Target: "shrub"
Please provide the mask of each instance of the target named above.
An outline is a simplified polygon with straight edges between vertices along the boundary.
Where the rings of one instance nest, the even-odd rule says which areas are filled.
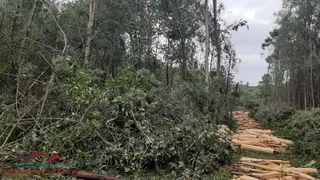
[[[260,104],[254,101],[246,101],[244,104],[244,106],[247,110],[255,112],[259,109],[260,105]]]
[[[251,111],[249,115],[256,120],[263,126],[267,128],[271,128],[276,131],[277,131],[278,134],[285,135],[285,133],[283,133],[283,128],[287,126],[290,121],[290,118],[294,115],[296,111],[292,108],[288,107],[274,108],[266,106],[262,106],[256,110]]]
[[[320,109],[314,109],[310,111],[300,111],[294,115],[292,117],[290,122],[285,129],[289,134],[288,134],[294,142],[295,147],[295,151],[300,154],[304,154],[310,156],[314,158],[319,158],[320,156],[320,140],[319,136],[320,130]]]
[[[261,106],[263,107],[253,109],[251,110],[249,116],[253,118],[257,121],[262,125],[264,126],[268,126],[270,122],[271,118],[271,113],[272,113],[270,108],[266,106]]]
[[[291,122],[291,118],[296,112],[296,110],[292,108],[288,107],[284,107],[274,112],[271,116],[272,116],[269,123],[269,127],[276,131],[277,133],[278,134],[284,137],[289,138],[289,135],[286,129],[286,128]]]

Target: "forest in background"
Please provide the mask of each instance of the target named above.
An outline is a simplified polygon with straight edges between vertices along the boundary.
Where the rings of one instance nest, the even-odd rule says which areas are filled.
[[[314,0],[300,1],[302,0],[287,0],[283,2],[283,7],[281,11],[277,13],[277,17],[276,21],[277,27],[271,32],[269,36],[262,45],[262,48],[271,50],[272,54],[265,59],[269,65],[268,72],[263,78],[263,82],[265,86],[264,103],[273,102],[281,103],[300,109],[305,109],[318,108],[320,104],[320,91],[319,60],[320,38],[319,34],[320,28],[319,24],[320,18],[320,5],[318,1]]]
[[[300,156],[300,161],[306,161],[320,169],[320,163],[318,160],[320,156],[320,142],[319,138],[320,122],[320,86],[320,65],[319,61],[320,53],[320,3],[316,0],[284,0],[282,8],[276,15],[276,26],[262,44],[262,49],[272,52],[266,59],[268,65],[268,72],[262,78],[262,80],[256,88],[259,89],[259,92],[246,108],[250,109],[250,115],[266,128],[270,128],[275,130],[277,135],[294,140],[294,145],[293,150],[296,157]]]
[[[237,85],[233,82],[236,66],[239,61],[230,40],[231,33],[248,24],[244,19],[229,25],[219,16],[225,9],[222,3],[196,0],[79,0],[75,1],[35,0],[26,1],[16,0],[1,0],[0,5],[0,100],[1,104],[0,117],[0,160],[37,149],[51,155],[58,153],[64,157],[74,168],[102,174],[113,173],[118,176],[138,177],[142,173],[153,173],[165,176],[200,178],[218,171],[222,165],[230,163],[232,147],[227,138],[235,127],[231,112],[235,108],[234,103],[239,96]],[[7,167],[10,163],[1,163],[1,167]]]

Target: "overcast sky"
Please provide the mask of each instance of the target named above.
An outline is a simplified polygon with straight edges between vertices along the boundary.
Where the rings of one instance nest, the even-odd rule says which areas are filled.
[[[275,18],[273,14],[281,9],[282,0],[222,0],[226,7],[226,13],[222,16],[230,23],[236,20],[242,19],[247,20],[249,25],[249,29],[241,28],[237,33],[233,33],[232,38],[232,42],[235,47],[236,51],[238,55],[242,60],[241,64],[238,67],[238,72],[235,78],[235,81],[243,81],[244,83],[248,82],[252,85],[257,85],[261,78],[267,71],[267,64],[265,61],[265,55],[269,52],[266,52],[261,49],[261,45],[269,34],[269,33],[275,26],[274,22]],[[261,58],[261,53],[266,54]]]

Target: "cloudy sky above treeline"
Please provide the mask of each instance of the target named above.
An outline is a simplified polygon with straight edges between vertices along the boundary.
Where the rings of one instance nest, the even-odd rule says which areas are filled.
[[[243,59],[242,60],[241,64],[238,65],[238,72],[235,78],[235,81],[243,81],[243,83],[249,82],[250,85],[257,85],[261,78],[267,71],[267,64],[265,61],[266,56],[268,55],[268,51],[264,51],[261,49],[261,45],[268,36],[270,31],[276,26],[274,22],[276,18],[273,14],[280,10],[282,5],[282,0],[222,0],[226,8],[226,13],[222,16],[230,23],[236,20],[243,19],[248,21],[249,29],[245,28],[241,28],[237,33],[233,33],[232,38],[232,42],[235,48],[239,58]],[[261,53],[265,54],[261,57]]]

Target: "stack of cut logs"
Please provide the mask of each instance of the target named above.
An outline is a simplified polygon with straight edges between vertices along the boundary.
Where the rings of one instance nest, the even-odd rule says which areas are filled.
[[[233,172],[232,171],[233,176],[233,180],[258,180],[262,179],[269,180],[315,180],[317,179],[307,174],[312,174],[317,173],[317,169],[311,168],[297,168],[291,167],[289,161],[275,160],[254,159],[252,158],[242,157],[239,163],[234,165]]]
[[[233,180],[300,180],[316,180],[316,178],[311,177],[309,174],[317,173],[317,169],[311,168],[295,168],[291,166],[289,161],[275,160],[257,159],[242,157],[239,163],[233,165],[232,168]],[[236,120],[239,127],[237,131],[232,140],[233,144],[243,149],[252,151],[268,153],[281,152],[285,152],[288,146],[293,143],[289,140],[283,139],[273,136],[271,130],[262,130],[259,126],[253,119],[244,117],[249,113],[245,111],[236,111],[233,115]]]
[[[235,118],[239,127],[236,133],[233,137],[232,141],[234,145],[239,147],[242,149],[252,151],[268,153],[283,152],[289,151],[288,150],[288,146],[292,144],[292,141],[284,139],[282,139],[272,135],[272,131],[270,130],[263,130],[259,129],[259,126],[253,119],[249,118],[245,118],[244,115],[248,113],[247,112],[241,111],[239,112],[235,112],[234,115]]]
[[[236,122],[239,126],[238,130],[255,129],[260,129],[260,127],[256,122],[256,121],[251,118],[246,118],[245,116],[249,115],[248,114],[248,112],[244,111],[235,111],[237,112],[233,112],[233,117],[235,118]]]

